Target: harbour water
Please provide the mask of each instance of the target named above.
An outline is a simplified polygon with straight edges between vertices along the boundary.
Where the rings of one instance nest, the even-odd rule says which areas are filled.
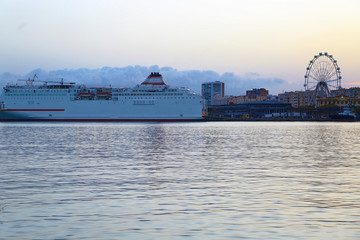
[[[233,239],[360,239],[360,123],[304,122],[198,122],[194,123],[0,123],[0,239]]]

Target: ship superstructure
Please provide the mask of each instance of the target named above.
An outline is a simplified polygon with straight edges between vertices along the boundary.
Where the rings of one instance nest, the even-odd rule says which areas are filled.
[[[0,121],[23,120],[58,121],[183,121],[202,120],[203,99],[197,94],[186,88],[172,88],[164,82],[163,77],[157,72],[153,72],[140,84],[132,88],[100,87],[93,87],[89,88],[84,85],[77,85],[74,83],[58,82],[54,84],[50,82],[44,82],[44,84],[36,85],[36,81],[32,80],[28,80],[26,85],[6,85],[0,97]]]

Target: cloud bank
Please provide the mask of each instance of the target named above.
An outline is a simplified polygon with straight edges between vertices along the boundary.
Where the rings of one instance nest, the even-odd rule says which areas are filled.
[[[3,86],[7,83],[16,83],[18,79],[24,79],[31,78],[37,73],[39,80],[54,81],[58,81],[63,77],[64,81],[73,82],[80,84],[85,84],[88,86],[100,86],[127,87],[132,87],[140,83],[152,72],[160,72],[163,76],[166,83],[174,87],[187,87],[200,94],[201,92],[201,84],[205,82],[220,81],[225,82],[225,95],[244,95],[247,90],[254,88],[265,88],[269,90],[271,94],[277,94],[292,85],[280,78],[266,78],[257,73],[248,73],[243,76],[238,76],[232,73],[227,72],[222,74],[209,70],[205,71],[195,70],[180,71],[170,67],[160,67],[156,65],[148,67],[136,65],[119,68],[109,67],[105,67],[97,69],[89,69],[85,68],[75,69],[65,69],[61,70],[47,71],[40,69],[36,69],[24,75],[9,73],[4,73],[0,75],[0,86]]]

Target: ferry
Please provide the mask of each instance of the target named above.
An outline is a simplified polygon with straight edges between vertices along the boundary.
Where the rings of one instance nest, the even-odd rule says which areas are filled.
[[[181,87],[177,87],[173,88],[166,84],[162,76],[159,72],[152,72],[143,82],[132,88],[104,87],[87,87],[84,85],[78,85],[74,83],[67,83],[62,80],[58,82],[48,81],[41,81],[33,79],[25,80],[27,84],[8,84],[4,87],[0,97],[0,121],[195,121],[204,119],[202,115],[204,106],[204,101],[201,96],[187,88]]]

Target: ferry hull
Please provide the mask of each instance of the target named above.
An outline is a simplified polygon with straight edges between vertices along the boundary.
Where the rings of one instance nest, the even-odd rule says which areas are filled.
[[[116,104],[111,104],[111,106],[106,105],[100,108],[99,103],[91,103],[87,102],[83,105],[78,105],[74,103],[67,106],[63,106],[59,108],[55,108],[49,105],[39,109],[27,108],[11,108],[0,111],[0,121],[70,121],[83,122],[96,121],[109,122],[132,121],[161,121],[165,122],[176,121],[199,121],[203,120],[200,107],[198,106],[187,106],[187,108],[176,105],[178,106],[157,107],[153,109],[146,108],[134,110],[134,107],[119,108]]]

